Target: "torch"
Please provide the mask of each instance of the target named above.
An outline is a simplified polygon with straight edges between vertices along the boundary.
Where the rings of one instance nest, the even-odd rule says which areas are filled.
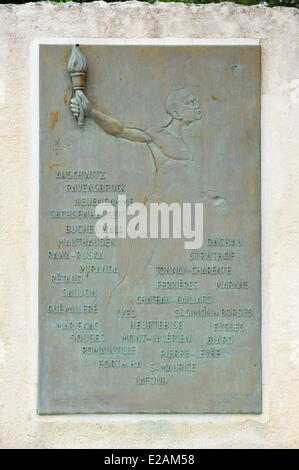
[[[78,48],[78,45],[74,45],[69,59],[67,68],[69,73],[70,73],[74,92],[74,95],[78,102],[80,110],[77,122],[79,126],[84,126],[84,112],[81,99],[78,93],[79,89],[83,91],[85,89],[87,70],[87,66],[86,59],[83,55]]]

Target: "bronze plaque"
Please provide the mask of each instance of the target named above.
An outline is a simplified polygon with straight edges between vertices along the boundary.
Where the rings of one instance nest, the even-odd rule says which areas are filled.
[[[261,239],[260,186],[260,50],[258,46],[194,46],[40,45],[40,182],[39,215],[39,385],[38,413],[44,414],[81,413],[261,413]],[[159,223],[169,222],[169,236],[153,236],[151,208],[161,207]],[[187,207],[203,207],[203,216],[187,227]],[[134,219],[134,204],[146,212],[147,228]],[[177,215],[166,209],[175,203],[182,216],[181,227],[172,223]],[[100,238],[97,229],[104,216],[112,222],[102,226],[108,236]],[[98,209],[103,202],[111,209],[104,212]],[[127,225],[121,222],[120,200]],[[193,226],[194,244],[188,237]],[[180,237],[175,230],[182,228]]]

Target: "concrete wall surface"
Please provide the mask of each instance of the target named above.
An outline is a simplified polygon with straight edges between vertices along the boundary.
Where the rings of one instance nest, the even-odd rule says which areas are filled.
[[[299,210],[298,185],[299,163],[298,153],[299,117],[299,10],[289,8],[245,7],[228,3],[203,5],[128,2],[109,4],[100,1],[86,4],[31,3],[23,5],[0,5],[0,193],[1,220],[0,307],[0,448],[278,448],[299,448],[299,323],[298,216]],[[37,367],[37,324],[35,276],[37,246],[35,213],[36,205],[34,143],[34,126],[35,110],[33,106],[36,42],[55,38],[72,43],[72,39],[123,38],[197,38],[214,39],[246,38],[259,40],[262,54],[262,156],[263,254],[263,415],[106,415],[42,416],[36,415]]]

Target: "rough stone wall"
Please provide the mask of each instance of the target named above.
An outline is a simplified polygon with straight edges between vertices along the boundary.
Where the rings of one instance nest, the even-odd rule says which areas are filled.
[[[230,4],[205,5],[124,3],[114,4],[97,2],[85,4],[64,4],[42,3],[0,6],[0,129],[1,206],[0,321],[0,448],[136,448],[140,447],[243,448],[294,448],[299,446],[299,308],[298,289],[299,283],[298,260],[298,200],[299,70],[298,51],[299,43],[298,10],[290,8],[247,7]],[[263,168],[264,310],[264,413],[260,416],[185,416],[100,415],[86,416],[56,416],[48,417],[36,415],[36,353],[35,349],[36,321],[31,300],[33,260],[37,248],[34,244],[33,201],[30,197],[32,186],[32,110],[30,85],[32,74],[30,55],[32,40],[36,38],[57,38],[87,38],[112,37],[135,38],[149,37],[208,38],[258,38],[262,47],[263,140],[262,151]]]

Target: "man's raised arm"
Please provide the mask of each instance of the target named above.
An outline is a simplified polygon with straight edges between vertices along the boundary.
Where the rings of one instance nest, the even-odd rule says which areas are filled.
[[[141,130],[134,128],[128,128],[124,126],[114,119],[102,112],[98,110],[93,107],[88,99],[81,90],[79,93],[79,99],[81,100],[81,104],[84,110],[85,115],[90,117],[108,134],[116,137],[121,138],[135,142],[148,143],[152,141],[151,137]],[[74,116],[78,116],[80,109],[80,104],[77,98],[72,98],[70,106],[71,110]]]

